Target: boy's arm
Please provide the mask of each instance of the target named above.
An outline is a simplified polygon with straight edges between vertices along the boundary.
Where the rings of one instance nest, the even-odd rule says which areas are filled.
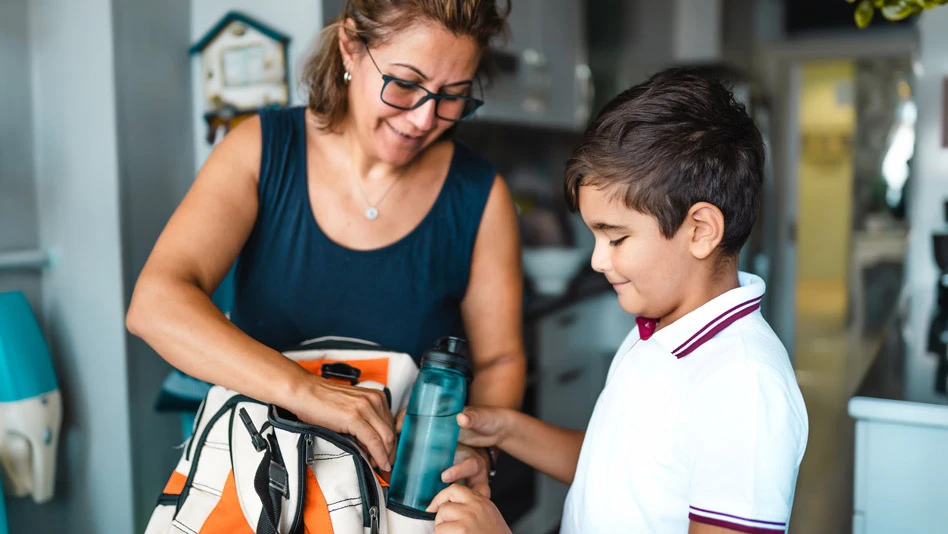
[[[739,531],[728,528],[710,525],[690,520],[688,534],[743,534],[744,531]]]
[[[457,417],[461,430],[459,442],[472,447],[498,447],[515,458],[552,477],[567,484],[572,483],[585,431],[569,430],[546,423],[517,411],[503,408],[478,407],[467,409]],[[445,472],[442,478],[445,482],[451,482],[469,476],[461,466],[455,466]]]
[[[530,466],[568,485],[572,483],[585,433],[584,430],[570,430],[547,423],[519,412],[509,411],[510,422],[506,436],[497,446],[507,453]]]

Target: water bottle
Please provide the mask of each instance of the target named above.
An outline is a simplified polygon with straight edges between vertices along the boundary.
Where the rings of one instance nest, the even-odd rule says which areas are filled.
[[[446,337],[438,340],[433,348],[426,351],[421,360],[421,369],[412,390],[403,424],[390,484],[388,500],[424,512],[435,495],[447,486],[441,479],[442,472],[453,465],[459,431],[456,417],[463,409],[466,397],[468,383],[472,376],[466,353],[466,342],[460,338]]]

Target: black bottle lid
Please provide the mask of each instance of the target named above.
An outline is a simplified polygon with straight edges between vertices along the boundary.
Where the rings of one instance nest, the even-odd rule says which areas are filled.
[[[436,367],[451,369],[461,372],[469,382],[473,379],[469,361],[469,354],[466,340],[456,337],[449,336],[440,338],[435,342],[434,347],[426,350],[421,360],[422,367],[429,365]]]

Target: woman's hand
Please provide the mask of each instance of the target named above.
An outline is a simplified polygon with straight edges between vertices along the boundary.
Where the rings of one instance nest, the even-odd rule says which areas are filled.
[[[488,498],[478,494],[471,489],[455,484],[450,486],[435,496],[427,511],[436,513],[435,524],[435,534],[510,534],[510,530],[496,506]]]
[[[325,427],[336,432],[353,435],[369,454],[374,464],[384,471],[390,471],[395,452],[395,442],[394,422],[383,391],[378,390],[338,384],[320,377],[313,375],[294,397],[294,406],[289,407],[303,422]]]

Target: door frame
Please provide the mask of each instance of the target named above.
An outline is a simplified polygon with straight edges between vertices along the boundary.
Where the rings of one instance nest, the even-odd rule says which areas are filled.
[[[815,37],[761,44],[756,51],[754,61],[756,75],[773,101],[770,153],[773,183],[764,189],[772,196],[763,200],[763,220],[776,228],[767,235],[774,236],[774,242],[766,244],[765,249],[771,252],[770,295],[770,321],[773,328],[790,353],[791,361],[795,361],[797,251],[796,236],[796,224],[798,212],[798,165],[800,146],[798,108],[801,86],[801,67],[804,62],[814,60],[852,60],[887,57],[908,57],[917,65],[919,50],[919,40],[916,28],[912,26],[896,29],[873,29],[841,37]]]

